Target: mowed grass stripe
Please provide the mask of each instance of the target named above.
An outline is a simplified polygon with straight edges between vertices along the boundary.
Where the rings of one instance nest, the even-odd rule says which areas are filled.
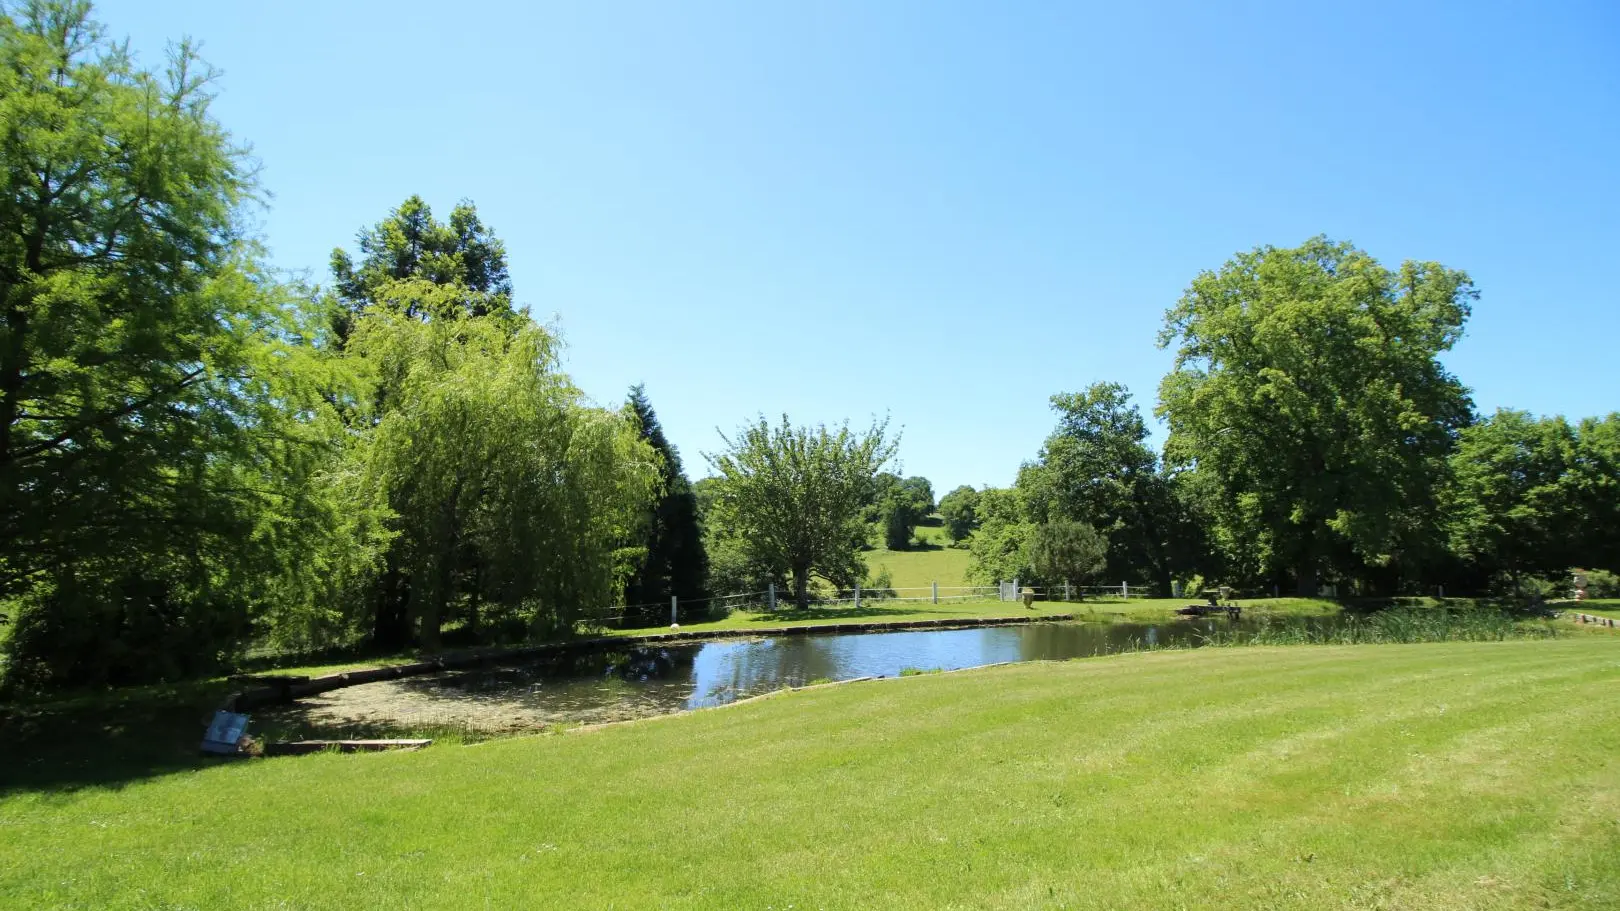
[[[1207,650],[1035,664],[825,688],[657,722],[401,755],[315,757],[234,765],[101,791],[11,796],[0,803],[0,905],[39,907],[515,907],[1158,907],[1262,904],[1277,907],[1608,907],[1616,901],[1614,801],[1620,778],[1620,725],[1614,716],[1620,642],[1588,638],[1552,642]]]

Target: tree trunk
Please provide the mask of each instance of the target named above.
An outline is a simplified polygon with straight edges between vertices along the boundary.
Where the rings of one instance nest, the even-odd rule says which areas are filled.
[[[377,595],[377,603],[373,626],[372,643],[380,647],[389,648],[403,647],[409,643],[409,581],[396,566],[390,565],[383,575]]]
[[[1301,557],[1296,570],[1297,593],[1298,597],[1307,598],[1317,597],[1318,589],[1315,562],[1308,547],[1305,554]]]
[[[808,609],[808,588],[810,572],[808,566],[793,566],[792,571],[795,603],[800,610]]]

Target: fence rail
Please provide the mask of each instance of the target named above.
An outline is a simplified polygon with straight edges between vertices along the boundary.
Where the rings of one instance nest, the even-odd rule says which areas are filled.
[[[934,583],[927,586],[840,589],[809,598],[808,605],[819,608],[849,605],[857,608],[866,602],[943,604],[990,600],[1019,603],[1027,592],[1036,601],[1059,602],[1079,602],[1088,599],[1144,599],[1152,596],[1144,586],[1133,587],[1127,582],[1105,586],[1025,586],[1014,580],[993,585],[941,585]],[[670,623],[691,622],[713,614],[718,606],[726,613],[743,608],[769,613],[793,604],[792,593],[772,586],[762,591],[692,599],[671,598],[669,603],[652,602],[614,607],[613,613],[597,617],[603,623],[621,623],[669,611]]]

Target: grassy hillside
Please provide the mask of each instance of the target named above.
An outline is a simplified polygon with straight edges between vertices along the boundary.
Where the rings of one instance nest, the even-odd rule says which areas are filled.
[[[966,549],[952,548],[941,518],[936,514],[927,518],[914,531],[915,550],[893,551],[884,547],[880,532],[874,529],[871,541],[875,548],[863,554],[872,576],[886,568],[891,576],[893,586],[897,588],[926,588],[936,581],[942,588],[969,585],[966,576],[969,554]],[[905,596],[916,596],[917,592],[904,592]]]
[[[891,575],[892,584],[897,588],[924,588],[937,581],[942,588],[968,585],[966,574],[970,554],[966,550],[949,548],[903,551],[893,551],[881,548],[866,552],[864,557],[872,575],[886,568]],[[909,596],[917,593],[906,592]]]
[[[591,731],[432,748],[420,753],[246,761],[100,786],[0,793],[0,907],[400,908],[1104,908],[1226,907],[1495,908],[1620,906],[1620,731],[1613,696],[1620,684],[1620,641],[1608,636],[1537,642],[1204,650],[1013,666],[818,688],[728,708]]]

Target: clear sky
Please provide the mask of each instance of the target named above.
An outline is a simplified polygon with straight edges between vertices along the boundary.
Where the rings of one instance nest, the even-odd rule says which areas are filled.
[[[614,404],[640,380],[694,477],[707,473],[700,453],[757,411],[808,422],[889,416],[903,430],[902,467],[944,490],[961,483],[1006,485],[1053,426],[1047,397],[1103,379],[1125,382],[1148,413],[1171,356],[1154,344],[1163,314],[1195,274],[1259,244],[1294,245],[1317,233],[1354,242],[1391,266],[1410,258],[1468,270],[1482,293],[1466,338],[1447,359],[1485,412],[1505,405],[1578,417],[1620,409],[1620,5],[1613,3],[1150,4],[865,2],[611,3],[103,0],[98,17],[155,64],[166,39],[191,34],[224,74],[216,115],[255,150],[273,200],[262,227],[277,264],[324,278],[329,252],[415,192],[442,214],[467,197],[506,243],[518,298],[566,336],[568,372],[597,401]]]

